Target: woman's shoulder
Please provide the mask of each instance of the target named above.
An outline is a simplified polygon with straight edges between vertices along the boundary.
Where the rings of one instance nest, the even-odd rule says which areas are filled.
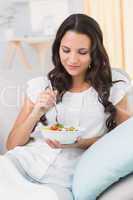
[[[110,94],[110,98],[109,98],[111,102],[113,102],[114,105],[118,103],[125,95],[127,95],[131,87],[130,77],[128,75],[124,70],[118,69],[112,69],[112,81],[114,82],[111,88]],[[114,81],[119,81],[117,82]]]
[[[112,79],[113,81],[117,81],[121,80],[127,83],[130,83],[130,78],[128,74],[127,75],[127,71],[126,73],[123,69],[116,68],[112,68]]]

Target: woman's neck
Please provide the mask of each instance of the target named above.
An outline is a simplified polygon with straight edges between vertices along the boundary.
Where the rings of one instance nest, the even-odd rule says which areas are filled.
[[[90,84],[82,80],[77,80],[79,81],[75,80],[77,81],[73,81],[73,85],[71,89],[69,90],[72,92],[81,92],[87,90],[90,86]]]

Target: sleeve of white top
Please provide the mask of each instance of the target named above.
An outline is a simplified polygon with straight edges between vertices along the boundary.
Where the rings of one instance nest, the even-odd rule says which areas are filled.
[[[27,83],[27,87],[26,94],[29,99],[34,103],[36,102],[37,98],[41,91],[42,92],[48,85],[48,79],[47,77],[39,76],[41,77],[34,78],[28,81]]]
[[[115,82],[111,88],[109,100],[115,105],[120,101],[121,101],[124,96],[130,91],[131,87],[131,83],[129,79],[121,73],[117,71],[113,70],[112,71],[112,79],[113,81],[122,80],[122,81],[116,83]]]

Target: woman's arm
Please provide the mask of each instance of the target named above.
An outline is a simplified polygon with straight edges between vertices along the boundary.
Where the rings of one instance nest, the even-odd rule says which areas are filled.
[[[82,138],[78,138],[76,142],[73,144],[61,144],[57,141],[53,140],[55,141],[47,139],[47,141],[46,141],[49,145],[50,146],[53,148],[80,148],[85,150],[91,146],[93,144],[99,139],[103,136],[98,136],[100,137],[84,138],[86,139]]]
[[[22,145],[26,144],[28,141],[31,133],[35,125],[38,121],[41,115],[38,114],[40,113],[35,113],[35,111],[33,109],[34,105],[33,104],[30,100],[26,98],[23,106],[20,112],[10,133],[7,140],[7,148],[8,150],[14,148],[15,146]]]
[[[7,148],[8,150],[13,148],[19,145],[23,145],[27,143],[30,137],[30,135],[37,122],[39,121],[41,116],[45,113],[52,107],[54,106],[55,99],[56,93],[53,92],[49,90],[43,92],[41,92],[35,104],[34,104],[27,98],[25,98],[24,104],[19,115],[18,116],[14,125],[8,137],[7,142]]]
[[[115,105],[117,106],[115,106],[117,110],[116,119],[116,121],[117,125],[118,125],[123,122],[130,118],[132,115],[131,110],[130,112],[128,101],[128,97],[126,96],[117,104]]]

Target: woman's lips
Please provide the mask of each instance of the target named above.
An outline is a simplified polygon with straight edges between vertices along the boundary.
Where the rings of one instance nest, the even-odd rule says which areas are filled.
[[[74,65],[68,65],[68,68],[73,69],[75,69],[79,67],[80,66]]]

